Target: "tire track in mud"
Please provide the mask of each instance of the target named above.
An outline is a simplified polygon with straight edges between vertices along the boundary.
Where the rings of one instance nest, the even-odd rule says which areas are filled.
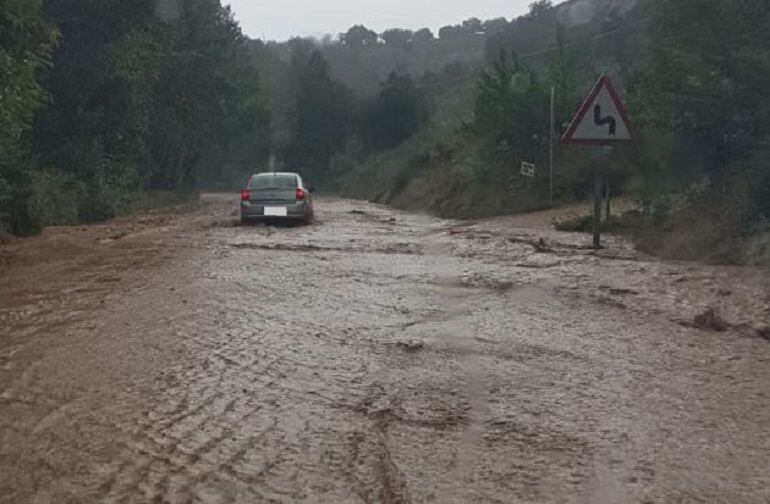
[[[450,347],[456,354],[461,371],[465,377],[465,396],[467,400],[463,430],[456,442],[458,454],[454,467],[450,473],[450,481],[469,483],[473,477],[468,468],[477,467],[484,451],[483,442],[484,425],[489,415],[490,409],[488,390],[489,377],[484,371],[477,354],[478,341],[470,335],[475,332],[468,322],[470,312],[460,318],[451,321],[446,331],[443,345]],[[468,301],[468,290],[481,288],[483,293],[495,292],[504,295],[513,288],[513,283],[483,279],[476,275],[472,278],[465,278],[459,282],[454,279],[463,274],[459,263],[452,259],[453,248],[442,242],[433,242],[429,247],[434,257],[432,276],[450,285],[440,291],[441,308],[448,314],[462,313]],[[470,502],[478,498],[477,490],[471,486],[458,489],[454,483],[445,488],[437,487],[436,496],[442,502]]]
[[[220,471],[231,476],[239,474],[238,464],[243,463],[245,455],[253,452],[257,443],[276,431],[277,415],[269,401],[255,399],[255,395],[270,389],[274,380],[272,376],[282,368],[284,359],[258,352],[246,352],[237,346],[248,338],[238,338],[234,332],[225,331],[222,339],[211,339],[212,334],[206,331],[187,330],[185,334],[193,336],[187,344],[193,362],[167,371],[163,379],[173,376],[169,395],[160,402],[160,410],[144,412],[144,417],[133,429],[136,448],[144,458],[141,463],[122,468],[116,479],[129,479],[124,486],[110,488],[107,496],[145,495],[147,499],[165,499],[171,493],[191,494],[192,489]],[[242,480],[248,483],[257,481],[253,475]]]
[[[389,419],[381,418],[373,421],[371,427],[366,433],[356,432],[351,435],[350,448],[351,455],[349,471],[356,492],[365,504],[385,503],[400,504],[411,504],[411,499],[405,477],[394,461],[389,445],[388,434]]]

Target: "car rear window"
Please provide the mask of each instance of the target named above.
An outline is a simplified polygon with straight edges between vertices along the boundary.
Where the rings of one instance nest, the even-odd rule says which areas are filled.
[[[258,176],[253,178],[248,189],[293,189],[297,187],[297,180],[296,176],[284,175],[269,175],[265,176]]]

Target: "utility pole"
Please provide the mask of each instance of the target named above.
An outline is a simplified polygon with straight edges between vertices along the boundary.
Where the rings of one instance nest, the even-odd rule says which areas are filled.
[[[554,157],[555,125],[555,96],[556,90],[555,86],[551,86],[550,115],[549,147],[550,150],[549,155],[550,170],[549,189],[549,202],[552,207],[554,203]]]

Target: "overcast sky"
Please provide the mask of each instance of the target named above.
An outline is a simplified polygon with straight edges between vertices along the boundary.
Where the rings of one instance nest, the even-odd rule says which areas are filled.
[[[477,17],[483,20],[499,17],[511,18],[526,12],[532,0],[222,0],[231,5],[245,33],[253,38],[266,38],[272,40],[285,40],[293,36],[322,36],[327,33],[336,35],[355,24],[363,24],[379,33],[388,28],[407,28],[414,29],[428,27],[437,32],[438,28],[450,24],[457,24],[470,17]]]

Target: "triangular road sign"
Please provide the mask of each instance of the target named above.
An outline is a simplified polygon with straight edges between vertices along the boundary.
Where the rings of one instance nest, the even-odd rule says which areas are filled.
[[[572,121],[567,131],[562,138],[562,142],[576,144],[609,145],[633,140],[633,130],[625,108],[618,96],[608,76],[600,77],[583,103]]]

